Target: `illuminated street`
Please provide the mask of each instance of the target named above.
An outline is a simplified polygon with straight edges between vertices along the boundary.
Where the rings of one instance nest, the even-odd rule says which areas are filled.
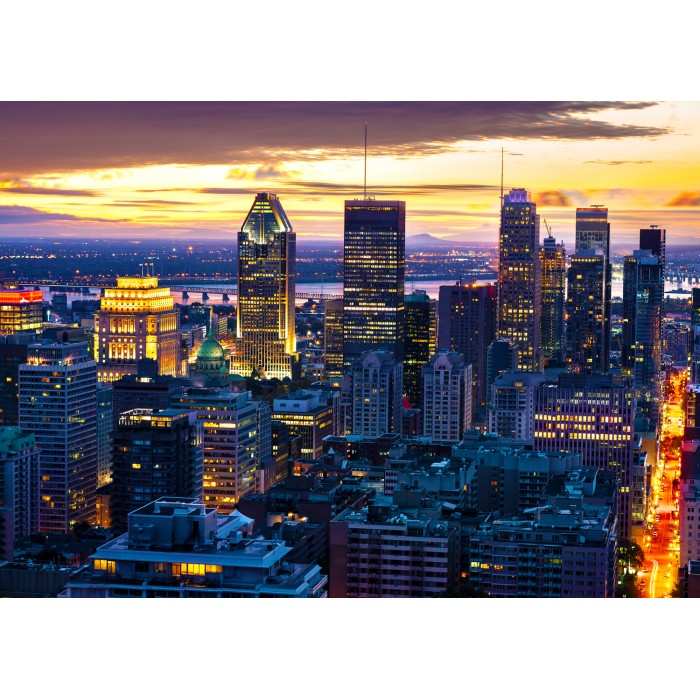
[[[669,597],[677,580],[679,551],[678,532],[678,489],[673,487],[674,479],[678,479],[680,468],[678,448],[668,443],[676,437],[676,443],[682,438],[684,426],[684,399],[686,375],[684,371],[677,371],[672,374],[668,384],[669,398],[664,401],[662,417],[661,444],[658,467],[652,475],[652,493],[644,544],[644,549],[646,556],[645,566],[639,578],[644,597]]]

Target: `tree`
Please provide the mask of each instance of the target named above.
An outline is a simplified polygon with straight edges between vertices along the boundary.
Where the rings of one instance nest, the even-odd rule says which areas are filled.
[[[640,588],[637,583],[637,578],[636,574],[625,573],[622,577],[621,581],[616,588],[615,597],[622,598],[636,598],[641,597],[641,593]]]
[[[624,575],[628,573],[630,569],[638,570],[642,568],[645,558],[643,550],[635,541],[625,540],[621,540],[618,546],[618,564],[621,570],[621,574]]]

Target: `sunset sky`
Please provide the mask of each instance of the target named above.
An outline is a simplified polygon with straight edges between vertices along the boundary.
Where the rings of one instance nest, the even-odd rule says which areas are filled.
[[[301,240],[342,239],[343,200],[362,194],[364,121],[369,123],[368,192],[376,197],[403,199],[407,202],[407,235],[423,233],[496,243],[497,237],[501,147],[505,148],[505,186],[530,189],[557,238],[572,242],[575,207],[596,204],[609,206],[613,244],[632,246],[640,228],[655,223],[666,227],[668,244],[700,242],[700,105],[694,102],[412,102],[392,102],[60,103],[0,102],[0,236],[65,236],[211,238],[234,239],[257,191],[277,192]]]

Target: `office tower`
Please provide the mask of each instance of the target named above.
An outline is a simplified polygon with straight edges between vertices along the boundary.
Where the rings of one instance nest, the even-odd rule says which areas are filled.
[[[156,411],[149,409],[135,409],[121,414],[117,428],[113,434],[114,454],[111,509],[112,513],[112,526],[116,532],[124,532],[127,528],[127,516],[134,510],[164,496],[202,499],[202,424],[197,418],[197,412],[180,409],[167,409]]]
[[[405,345],[404,368],[404,394],[409,400],[412,407],[420,408],[423,404],[423,382],[421,374],[422,367],[427,363],[436,351],[437,330],[436,325],[436,314],[437,302],[429,297],[425,291],[417,290],[404,296],[405,312],[405,322],[404,331]]]
[[[518,346],[507,339],[496,340],[488,346],[487,353],[487,373],[486,401],[488,406],[491,400],[491,386],[499,374],[504,371],[511,372],[517,371],[518,361]]]
[[[39,531],[44,532],[69,532],[72,524],[79,521],[95,522],[95,491],[97,487],[97,377],[96,362],[88,356],[87,343],[49,343],[29,345],[27,363],[19,366],[19,426],[34,435],[41,451],[40,474]]]
[[[113,411],[113,387],[108,384],[98,383],[96,396],[97,402],[97,478],[98,488],[111,481],[112,463],[112,433],[114,420]]]
[[[275,483],[279,483],[289,476],[290,444],[290,431],[286,424],[272,420],[271,425],[272,453],[275,463]]]
[[[686,440],[682,442],[678,523],[679,527],[680,550],[679,567],[686,567],[689,561],[700,559],[700,440]]]
[[[620,516],[619,520],[620,536],[629,540],[633,520],[638,521],[644,517],[643,513],[633,513],[634,474],[633,469],[635,444],[634,435],[635,397],[633,388],[629,383],[616,381],[608,375],[566,374],[559,375],[556,381],[544,381],[535,390],[534,435],[534,450],[557,450],[581,453],[584,466],[597,468],[615,474],[619,494]]]
[[[557,244],[554,237],[549,236],[544,239],[543,244],[539,251],[541,270],[541,278],[542,300],[540,340],[544,359],[547,365],[556,366],[562,366],[564,359],[564,317],[566,274],[566,250],[563,243]]]
[[[404,358],[405,217],[405,202],[365,199],[345,201],[344,233],[344,374],[349,373],[351,366],[365,351],[385,348],[392,353],[397,362],[402,362]]]
[[[52,294],[51,307],[52,312],[57,315],[62,322],[66,322],[68,319],[68,310],[67,295],[64,293],[59,293],[57,292]]]
[[[470,567],[469,580],[491,598],[509,597],[612,598],[615,594],[617,554],[616,507],[599,498],[588,496],[588,489],[579,492],[581,485],[575,480],[571,485],[560,475],[551,481],[552,494],[532,513],[512,517],[501,517],[485,523],[472,534],[470,540]],[[568,492],[567,487],[577,489]]]
[[[520,371],[541,371],[543,366],[540,339],[541,311],[541,276],[539,252],[539,216],[536,212],[536,204],[531,201],[530,194],[523,189],[516,188],[504,196],[501,213],[499,252],[498,313],[498,339],[508,338],[519,346],[518,367]]]
[[[608,209],[600,205],[594,205],[590,207],[576,209],[576,228],[575,253],[578,254],[584,251],[594,250],[605,257],[605,272],[606,280],[603,330],[602,334],[605,344],[606,351],[608,355],[605,359],[605,364],[609,367],[609,354],[611,346],[611,306],[612,292],[611,288],[612,274],[610,239],[610,225],[608,221]]]
[[[423,489],[386,496],[378,495],[368,507],[361,510],[346,509],[330,523],[329,598],[381,597],[437,597],[457,583],[459,560],[459,525],[441,518],[436,507],[433,514],[421,507],[421,497],[424,504],[428,493]],[[387,561],[393,561],[391,568],[386,565]]]
[[[180,377],[184,374],[181,359],[181,342],[179,322],[179,313],[175,308],[174,300],[169,288],[160,288],[156,276],[117,277],[117,287],[104,289],[99,311],[95,314],[95,358],[98,363],[98,380],[104,382],[113,382],[128,374],[136,374],[138,361],[145,358],[155,360],[158,364],[158,374]]]
[[[488,411],[488,432],[504,437],[532,443],[535,399],[535,391],[538,385],[546,380],[544,373],[520,372],[512,372],[508,371],[495,378],[491,388],[491,398]]]
[[[395,359],[393,352],[381,349],[374,351],[364,351],[352,365],[350,372],[352,380],[352,433],[361,435],[366,438],[374,438],[386,433],[400,433],[402,426],[402,410],[403,365]]]
[[[324,372],[327,379],[339,378],[343,376],[343,330],[344,300],[342,298],[324,301]]]
[[[441,286],[439,293],[438,318],[438,347],[451,349],[464,356],[466,362],[472,366],[473,391],[473,409],[474,415],[483,410],[488,402],[489,388],[487,365],[488,348],[496,337],[496,316],[497,304],[496,287],[492,284],[469,284],[460,282],[454,285]]]
[[[588,373],[606,373],[609,368],[609,358],[610,354],[606,324],[607,292],[610,287],[607,278],[609,266],[604,255],[600,254],[601,250],[590,250],[582,249],[571,257],[571,264],[568,271],[566,343],[567,353],[566,358],[569,371]]]
[[[669,357],[674,365],[687,367],[690,347],[690,325],[686,322],[666,321],[663,325],[663,354]]]
[[[640,243],[639,248],[642,250],[647,250],[657,257],[662,267],[665,269],[666,257],[666,230],[661,228],[656,225],[652,225],[647,229],[640,229]]]
[[[690,383],[700,383],[700,288],[696,287],[692,289],[690,325],[690,339],[689,362],[690,367],[689,378]]]
[[[172,408],[195,413],[202,424],[203,476],[203,503],[208,507],[214,507],[221,513],[231,513],[240,499],[256,490],[256,472],[262,463],[258,443],[258,403],[252,400],[250,392],[235,393],[209,388],[189,388],[184,394],[172,397]]]
[[[429,363],[422,368],[423,390],[424,401],[423,408],[423,434],[433,439],[459,441],[466,430],[471,429],[472,421],[472,376],[471,365],[466,362],[463,355],[450,350],[441,350],[430,358]]]
[[[6,335],[26,331],[40,332],[43,324],[43,292],[13,289],[2,286],[0,290],[0,335]]]
[[[298,371],[298,356],[296,352],[295,313],[296,235],[276,194],[263,192],[258,193],[238,235],[238,300],[235,354],[232,363],[232,372],[247,377],[252,375],[262,378],[296,378]]]
[[[168,376],[162,376],[158,374],[156,361],[150,360],[142,360],[137,363],[136,374],[124,376],[113,384],[113,430],[118,426],[120,415],[127,411],[138,408],[149,408],[155,410],[168,409],[171,405],[172,397],[183,392],[183,380]]]
[[[638,250],[624,258],[623,281],[623,308],[622,361],[623,373],[634,379],[638,410],[649,418],[652,425],[657,425],[662,394],[662,374],[661,359],[664,280],[663,269],[657,257],[645,250]]]
[[[34,435],[18,427],[0,427],[0,508],[8,509],[13,522],[14,538],[24,538],[37,531],[38,525],[39,489],[39,449]]]
[[[19,366],[27,361],[28,344],[36,342],[36,334],[32,331],[22,333],[6,335],[0,335],[0,425],[11,426],[17,426],[19,422],[19,411],[18,396]]]
[[[608,222],[608,209],[600,205],[594,205],[590,207],[576,209],[575,249],[577,253],[582,250],[599,249],[606,258],[610,258],[610,226]]]
[[[326,598],[327,577],[316,563],[296,564],[289,560],[290,549],[283,541],[251,536],[255,522],[239,513],[221,515],[194,498],[161,498],[129,514],[128,532],[100,547],[91,557],[92,567],[84,569],[69,581],[64,595],[70,598]]]
[[[321,393],[301,390],[274,399],[273,406],[272,421],[284,423],[288,428],[290,434],[296,435],[301,438],[301,457],[307,459],[319,459],[323,453],[323,439],[327,436],[334,434],[334,410]]]

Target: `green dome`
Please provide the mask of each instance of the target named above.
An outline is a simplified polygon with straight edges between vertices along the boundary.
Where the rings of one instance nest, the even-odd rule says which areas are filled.
[[[212,336],[208,336],[202,343],[199,349],[197,356],[197,360],[224,360],[224,351],[222,347]]]

